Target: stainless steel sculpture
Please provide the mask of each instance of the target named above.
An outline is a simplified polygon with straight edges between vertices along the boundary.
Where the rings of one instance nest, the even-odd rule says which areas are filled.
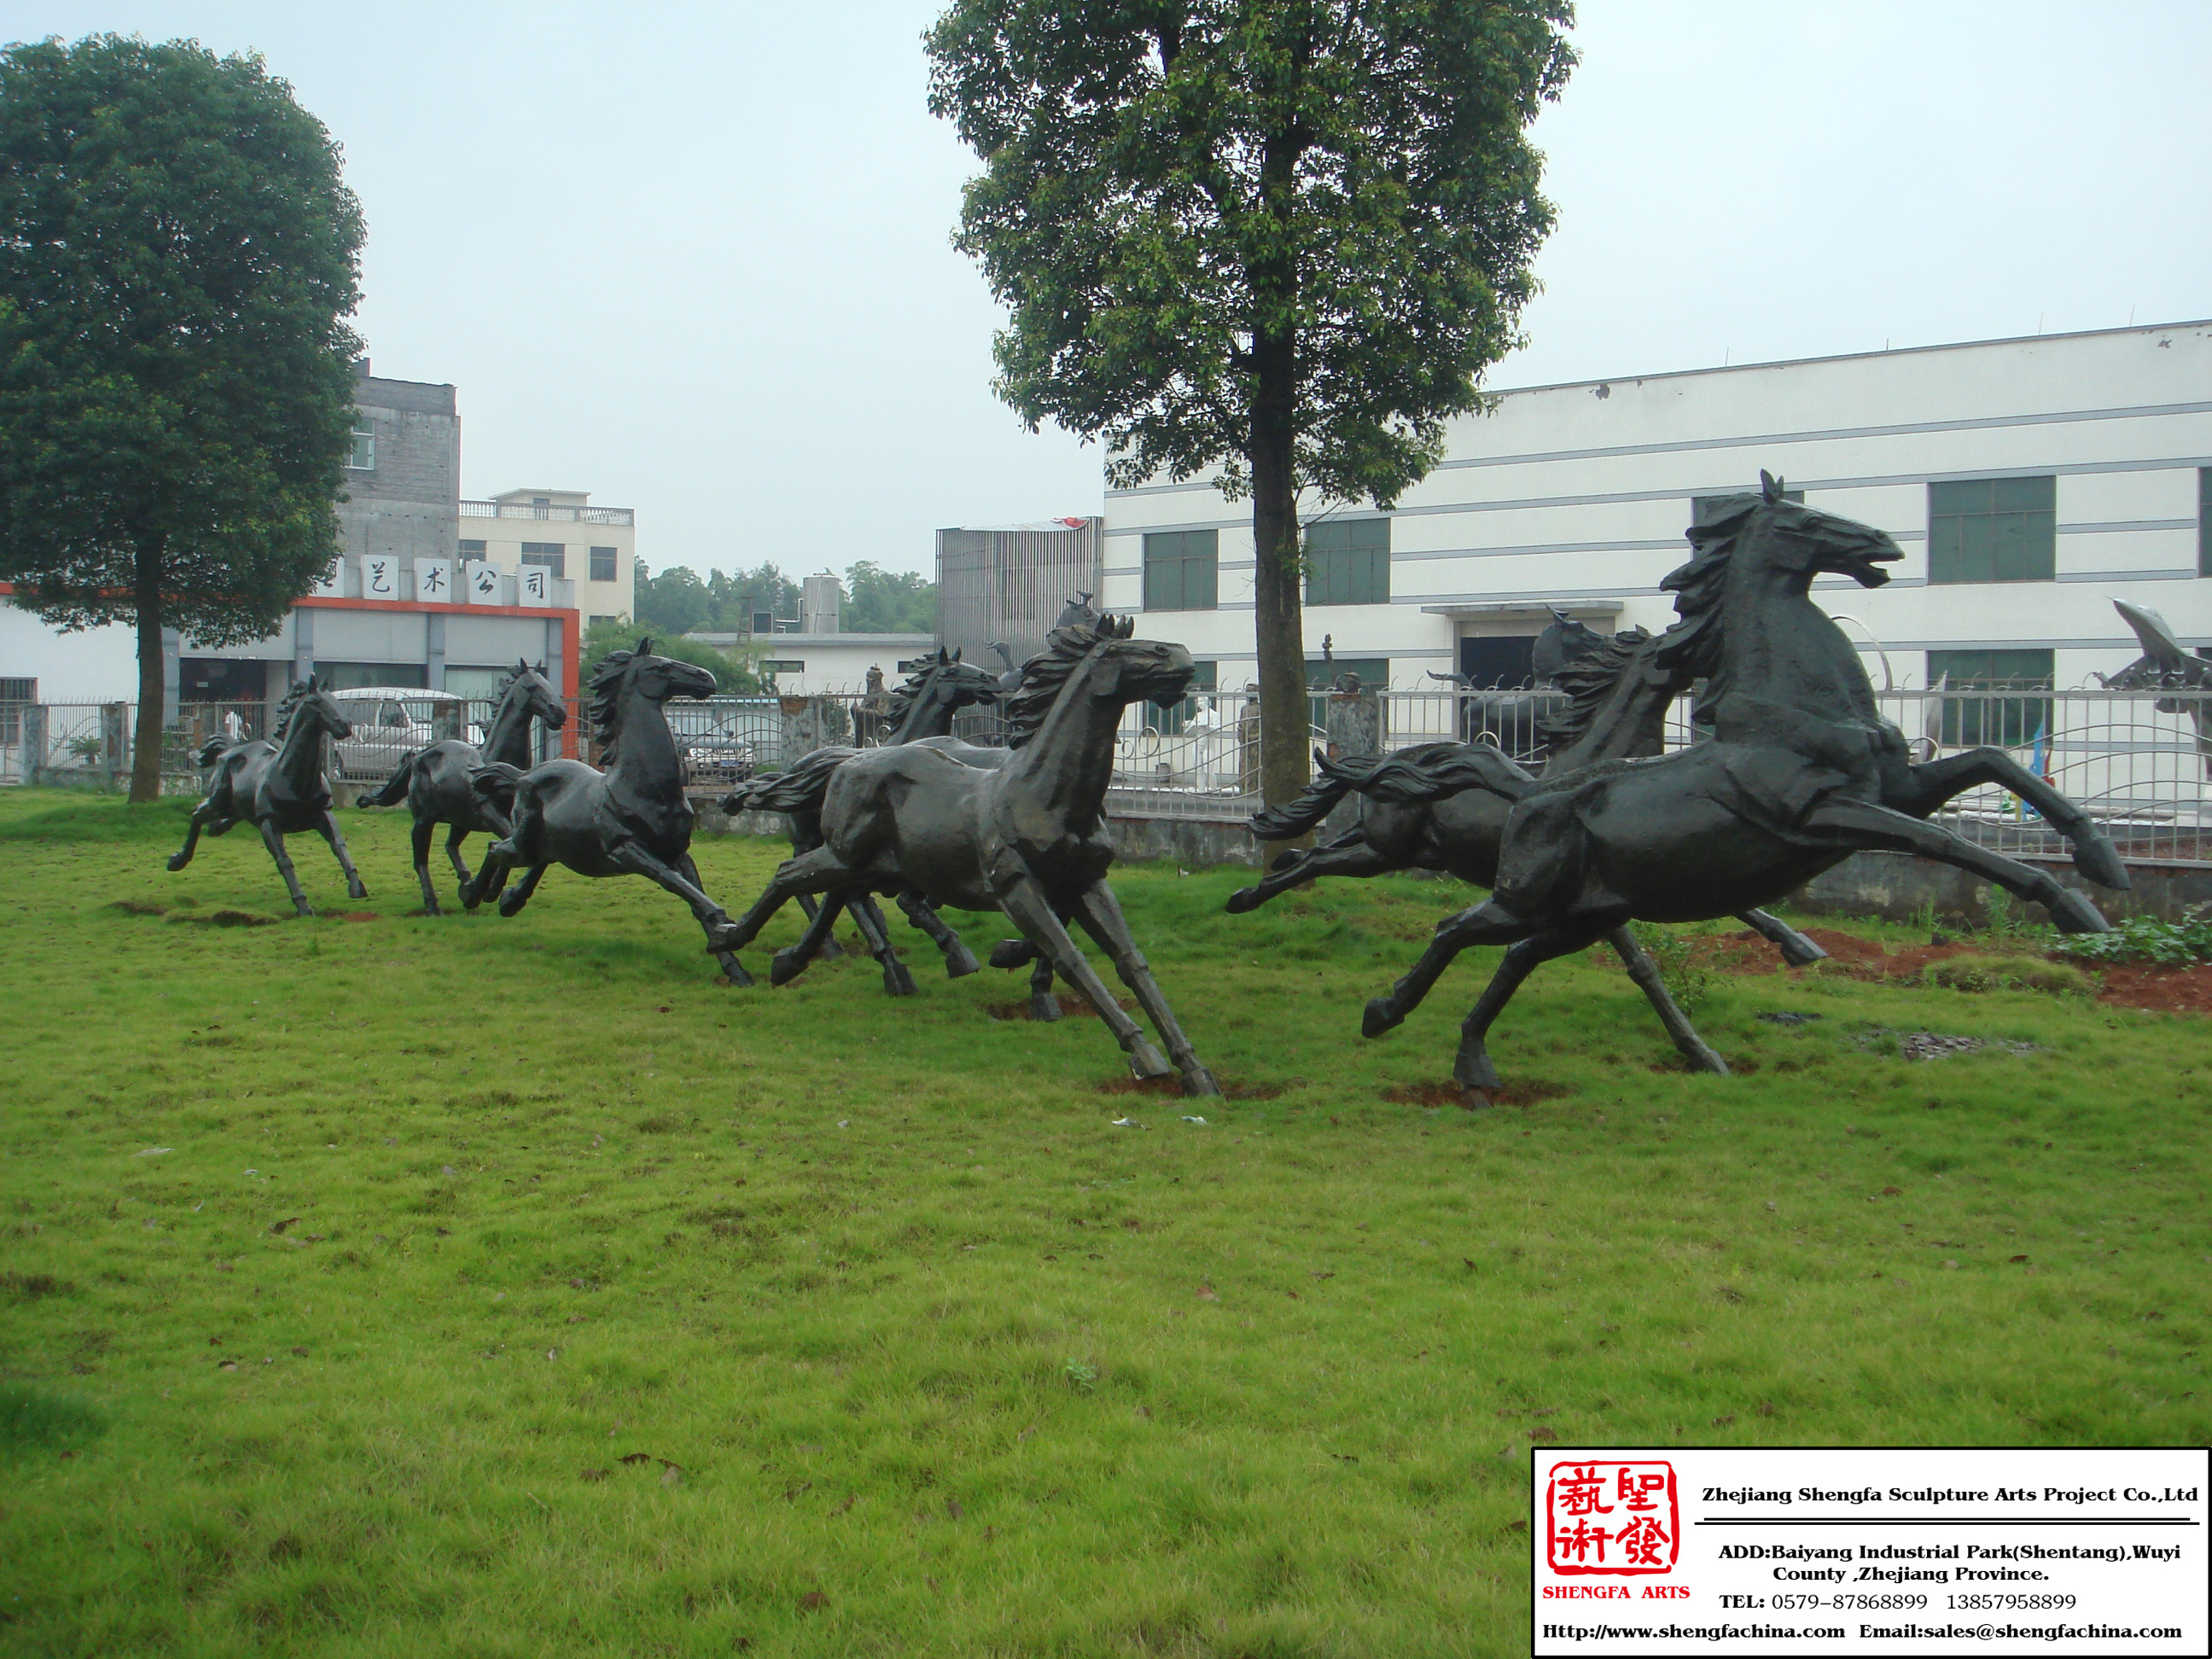
[[[2212,662],[2185,648],[2160,613],[2115,599],[2113,606],[2138,637],[2145,654],[2113,677],[2097,676],[2101,684],[2113,690],[2203,690],[2212,687]],[[2153,705],[2160,713],[2177,714],[2185,709],[2191,714],[2198,753],[2204,762],[2207,776],[2212,776],[2212,702],[2201,698],[2161,698]]]
[[[491,846],[470,894],[471,907],[497,893],[500,915],[512,917],[526,906],[547,868],[556,862],[586,877],[644,876],[685,902],[707,934],[709,947],[734,985],[752,982],[725,939],[727,913],[707,895],[688,849],[696,814],[684,793],[684,766],[662,706],[672,697],[703,699],[714,695],[717,681],[708,670],[651,653],[651,640],[641,639],[634,651],[615,651],[599,663],[591,680],[590,719],[602,748],[603,772],[575,759],[557,758],[525,771],[496,762],[477,768],[471,779],[480,795],[493,799],[511,791],[512,830]],[[524,866],[522,880],[501,890],[509,870]]]
[[[1632,918],[1662,921],[1705,921],[1773,902],[1856,850],[1903,850],[1966,869],[2045,907],[2062,932],[2104,932],[2109,926],[2092,903],[2049,875],[1923,821],[1954,796],[1978,785],[1999,784],[2030,803],[2074,845],[2074,862],[2092,882],[2125,890],[2129,875],[2111,843],[2077,805],[1997,748],[1982,748],[1916,766],[1903,733],[1881,716],[1856,650],[1808,595],[1814,577],[1831,574],[1878,586],[1901,551],[1882,532],[1785,499],[1780,482],[1762,472],[1760,493],[1728,498],[1711,522],[1692,527],[1692,560],[1665,579],[1680,619],[1655,641],[1641,672],[1706,681],[1695,715],[1711,739],[1651,759],[1602,761],[1532,781],[1478,775],[1476,783],[1510,799],[1492,898],[1448,920],[1413,969],[1367,1007],[1363,1030],[1376,1037],[1403,1022],[1462,949],[1487,943],[1511,947],[1464,1024],[1453,1075],[1470,1091],[1498,1086],[1484,1038],[1520,983],[1544,961],[1585,947]]]
[[[270,739],[236,742],[222,737],[210,740],[197,757],[201,767],[215,769],[209,792],[191,817],[185,842],[166,866],[173,872],[190,864],[202,833],[220,836],[240,821],[256,823],[301,917],[313,915],[283,843],[284,836],[313,830],[328,842],[347,879],[349,896],[359,900],[368,896],[331,812],[331,789],[324,767],[325,738],[348,738],[353,728],[313,675],[293,689],[279,704]]]
[[[472,832],[508,836],[512,793],[501,787],[480,794],[471,781],[474,772],[489,763],[512,769],[518,775],[532,763],[532,720],[557,731],[566,724],[567,712],[542,663],[534,668],[521,659],[495,691],[495,706],[483,748],[453,738],[403,754],[391,780],[356,804],[374,808],[406,804],[410,810],[413,861],[428,915],[441,914],[429,869],[430,846],[437,824],[449,826],[445,849],[459,879],[460,902],[473,910],[475,876],[460,856],[460,843]]]
[[[1182,700],[1195,669],[1181,645],[1136,640],[1127,618],[1056,627],[1045,652],[1030,660],[1007,713],[1013,748],[997,766],[965,763],[961,757],[991,754],[945,738],[864,751],[833,770],[820,815],[824,845],[781,866],[767,890],[731,931],[729,944],[741,948],[782,903],[803,892],[827,895],[809,935],[825,930],[848,893],[915,890],[931,904],[1004,912],[1033,950],[1084,996],[1114,1034],[1139,1079],[1168,1075],[1171,1068],[1108,990],[1070,936],[1066,923],[1076,921],[1107,951],[1164,1040],[1188,1094],[1218,1094],[1138,949],[1105,878],[1114,851],[1103,812],[1121,709],[1141,700],[1168,706]]]

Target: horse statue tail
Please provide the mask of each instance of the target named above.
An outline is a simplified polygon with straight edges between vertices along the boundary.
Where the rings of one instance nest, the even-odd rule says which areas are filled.
[[[814,750],[786,771],[750,781],[721,799],[717,805],[726,815],[751,811],[797,814],[818,813],[823,805],[831,775],[836,768],[861,751],[851,747],[834,745]]]
[[[356,804],[360,806],[383,807],[402,805],[408,800],[415,767],[419,751],[410,750],[404,752],[392,777],[374,792],[358,797]]]
[[[1322,775],[1292,802],[1252,815],[1248,823],[1254,836],[1263,840],[1287,840],[1304,834],[1318,825],[1344,797],[1355,790],[1383,762],[1376,757],[1358,757],[1334,763],[1316,750],[1313,757]]]
[[[477,798],[497,809],[503,815],[511,815],[518,786],[525,775],[524,769],[504,763],[490,763],[471,769],[469,775],[471,787]]]

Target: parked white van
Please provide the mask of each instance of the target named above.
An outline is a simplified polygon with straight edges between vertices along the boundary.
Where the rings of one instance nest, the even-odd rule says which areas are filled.
[[[363,687],[337,690],[331,694],[353,729],[351,737],[331,743],[336,778],[350,782],[380,781],[391,776],[404,752],[421,750],[439,740],[457,738],[480,745],[484,738],[481,727],[469,721],[468,700],[454,693],[404,687]]]

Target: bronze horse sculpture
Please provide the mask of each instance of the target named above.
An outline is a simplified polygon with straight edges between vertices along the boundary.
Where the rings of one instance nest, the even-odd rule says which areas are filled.
[[[634,651],[613,651],[599,664],[590,683],[590,715],[605,770],[568,758],[552,759],[526,771],[495,763],[477,768],[471,779],[480,795],[492,799],[511,791],[513,825],[508,835],[491,845],[469,896],[471,908],[495,893],[500,915],[512,918],[526,906],[547,868],[556,862],[586,878],[640,875],[657,883],[691,908],[732,984],[752,982],[722,937],[729,925],[726,912],[705,893],[689,848],[696,813],[684,792],[682,761],[662,705],[673,697],[710,698],[718,688],[714,674],[704,668],[651,653],[651,640],[643,638]],[[514,886],[502,888],[508,872],[520,865],[526,872]]]
[[[1538,784],[1538,777],[1488,743],[1414,744],[1385,757],[1316,757],[1322,777],[1297,800],[1253,816],[1249,827],[1261,840],[1285,840],[1311,831],[1346,795],[1361,794],[1368,804],[1357,824],[1320,847],[1283,854],[1261,881],[1233,894],[1224,906],[1232,914],[1248,913],[1280,893],[1322,876],[1369,877],[1412,868],[1438,871],[1483,889],[1495,883],[1501,839],[1513,804]],[[1539,638],[1566,647],[1547,675],[1568,697],[1568,708],[1538,722],[1550,754],[1545,777],[1595,762],[1660,754],[1667,707],[1690,681],[1653,668],[1658,641],[1641,628],[1606,637],[1562,618]],[[1622,925],[1603,935],[1693,1069],[1725,1073],[1726,1062],[1699,1037],[1632,934]],[[1762,910],[1750,909],[1739,918],[1776,945],[1790,966],[1805,966],[1826,954],[1815,942]]]
[[[1034,950],[1085,997],[1113,1033],[1139,1079],[1168,1075],[1171,1068],[1109,991],[1071,937],[1066,923],[1074,921],[1105,951],[1161,1035],[1188,1094],[1218,1094],[1135,944],[1105,877],[1114,853],[1103,812],[1121,710],[1141,700],[1168,707],[1183,698],[1195,670],[1181,645],[1134,639],[1128,618],[1104,617],[1054,628],[1045,652],[1030,660],[1006,714],[1016,745],[994,765],[964,764],[961,752],[999,756],[945,738],[863,751],[832,771],[820,817],[824,845],[781,866],[767,890],[732,930],[727,942],[741,948],[785,901],[804,892],[828,895],[809,935],[825,928],[846,896],[859,890],[916,891],[932,905],[1003,912]],[[793,950],[802,966],[810,950],[805,940]]]
[[[890,693],[886,714],[887,731],[878,748],[948,736],[959,709],[997,699],[1001,688],[1000,677],[962,661],[960,653],[940,648],[934,657],[916,658],[897,665],[908,678]],[[717,803],[726,815],[750,810],[785,813],[789,819],[793,857],[803,855],[823,844],[820,815],[831,776],[838,767],[864,751],[839,744],[812,750],[785,772],[744,785]],[[913,995],[916,988],[909,971],[896,955],[873,896],[864,889],[846,903],[869,949],[882,966],[886,994]],[[969,949],[917,894],[902,888],[894,897],[912,925],[929,934],[944,954],[948,978],[977,972],[979,964]],[[799,970],[781,956],[772,973],[772,983],[782,983]],[[811,925],[818,918],[819,906],[811,894],[801,894],[798,899]],[[834,939],[823,936],[814,955],[827,957],[836,950]]]
[[[459,844],[472,832],[508,836],[511,795],[477,793],[471,775],[485,764],[504,765],[520,772],[532,764],[533,720],[557,731],[566,724],[566,706],[546,677],[545,666],[520,660],[495,691],[495,707],[482,750],[459,738],[448,738],[402,755],[392,777],[377,791],[359,799],[360,806],[384,807],[405,803],[411,812],[413,861],[428,915],[441,914],[429,870],[430,843],[438,823],[448,825],[445,850],[459,879],[461,902],[473,910],[474,872],[463,862]]]
[[[286,884],[299,916],[314,915],[284,846],[283,836],[312,830],[327,841],[346,878],[349,897],[362,899],[368,896],[331,811],[331,788],[324,767],[325,738],[349,738],[353,730],[328,692],[312,674],[279,703],[269,739],[234,742],[223,737],[210,740],[197,757],[200,767],[215,769],[208,793],[192,815],[184,845],[167,862],[168,871],[180,871],[191,862],[202,833],[220,837],[240,821],[253,821]]]
[[[1483,944],[1510,947],[1463,1026],[1453,1076],[1477,1094],[1498,1085],[1484,1040],[1516,989],[1541,962],[1583,948],[1632,919],[1676,923],[1713,919],[1773,902],[1856,850],[1900,850],[1963,868],[2044,907],[2063,933],[2107,931],[2096,907],[2051,876],[1924,821],[1954,797],[1979,785],[2000,784],[2033,805],[2073,845],[2075,865],[2094,883],[2124,891],[2130,878],[2115,849],[2080,807],[1999,749],[1985,747],[1916,766],[1905,736],[1881,715],[1856,648],[1808,595],[1814,577],[1828,574],[1879,586],[1902,551],[1883,532],[1786,499],[1780,482],[1762,472],[1760,492],[1726,498],[1711,520],[1689,530],[1694,556],[1662,583],[1676,598],[1678,621],[1656,639],[1644,671],[1665,679],[1704,679],[1695,717],[1711,739],[1655,758],[1601,761],[1512,786],[1492,897],[1445,921],[1414,969],[1366,1007],[1363,1032],[1376,1037],[1404,1021],[1461,950]]]

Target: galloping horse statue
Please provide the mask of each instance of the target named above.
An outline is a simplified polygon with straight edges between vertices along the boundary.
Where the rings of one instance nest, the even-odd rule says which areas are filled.
[[[1218,1094],[1136,945],[1104,875],[1114,856],[1103,811],[1121,709],[1141,700],[1168,707],[1184,697],[1195,668],[1182,646],[1134,639],[1128,618],[1105,617],[1054,628],[1045,652],[1030,660],[1007,711],[1015,746],[995,768],[963,763],[968,746],[945,738],[864,751],[834,769],[821,811],[824,845],[781,866],[769,888],[732,931],[727,942],[741,948],[782,902],[804,892],[829,895],[810,933],[824,928],[846,893],[915,889],[930,904],[1003,912],[1032,948],[1081,994],[1111,1030],[1139,1079],[1168,1075],[1171,1067],[1116,1001],[1070,936],[1066,921],[1076,921],[1107,953],[1160,1034],[1189,1095]],[[808,945],[793,947],[803,963]]]
[[[961,661],[961,653],[940,648],[935,656],[910,659],[897,665],[908,678],[890,695],[883,747],[949,736],[957,713],[963,708],[995,700],[1000,690],[1000,677]],[[830,744],[810,752],[787,771],[740,787],[717,803],[726,815],[750,810],[787,814],[794,858],[823,844],[819,815],[830,778],[838,767],[863,750]],[[871,895],[863,889],[845,904],[883,970],[886,994],[910,995],[917,989],[910,973],[891,946],[882,915]],[[978,970],[974,953],[916,893],[902,888],[895,898],[911,924],[929,934],[943,952],[948,977],[957,978]],[[783,984],[803,967],[781,954],[771,973],[771,983]],[[811,925],[818,917],[818,903],[810,893],[798,899]],[[824,935],[815,955],[828,956],[837,947]],[[1005,750],[986,752],[996,762]]]
[[[362,899],[368,896],[331,812],[331,789],[324,769],[324,739],[349,738],[353,729],[313,674],[292,690],[278,705],[270,739],[236,742],[226,738],[211,738],[196,757],[201,768],[215,768],[209,792],[192,815],[184,845],[167,862],[168,871],[180,871],[191,862],[202,833],[220,837],[240,821],[252,820],[258,829],[301,917],[314,915],[285,848],[283,836],[312,830],[327,841],[347,879],[349,897]]]
[[[483,749],[454,738],[403,754],[392,777],[375,793],[361,798],[358,805],[380,807],[406,803],[411,813],[413,861],[428,915],[441,914],[429,871],[429,849],[436,825],[448,825],[446,851],[459,878],[461,902],[472,910],[473,875],[458,849],[472,831],[507,836],[511,796],[479,794],[471,783],[472,772],[488,763],[503,765],[520,772],[532,763],[533,719],[556,731],[565,725],[568,713],[562,700],[546,677],[545,665],[520,660],[495,691],[495,707]]]
[[[556,862],[587,878],[643,875],[684,901],[698,920],[732,984],[752,982],[722,938],[729,924],[726,911],[705,893],[689,848],[696,813],[684,793],[682,760],[662,706],[673,696],[702,699],[714,696],[718,684],[709,670],[651,653],[651,640],[641,639],[634,651],[613,651],[594,669],[589,714],[607,768],[602,772],[576,759],[557,758],[525,771],[495,763],[477,768],[471,779],[481,797],[512,790],[512,830],[490,847],[469,896],[471,908],[496,892],[500,915],[511,917],[525,908],[547,867]],[[521,881],[501,891],[507,872],[517,865],[526,868]]]
[[[1316,760],[1322,776],[1295,801],[1253,816],[1250,829],[1261,840],[1285,840],[1311,831],[1346,796],[1358,793],[1368,804],[1357,824],[1321,847],[1283,854],[1262,881],[1232,894],[1224,907],[1233,914],[1247,913],[1284,891],[1322,876],[1369,877],[1410,868],[1439,871],[1478,887],[1492,887],[1508,817],[1515,802],[1540,784],[1537,777],[1487,742],[1409,745],[1388,756]],[[1571,653],[1547,674],[1570,698],[1567,708],[1538,722],[1552,753],[1544,767],[1544,778],[1596,762],[1659,755],[1668,706],[1691,682],[1653,666],[1658,641],[1641,628],[1606,637],[1562,618],[1545,633],[1561,639]],[[1632,933],[1623,925],[1603,934],[1692,1069],[1726,1073],[1725,1060],[1699,1037]],[[1790,965],[1805,966],[1826,956],[1817,943],[1762,910],[1750,909],[1739,919],[1777,945]]]
[[[1705,678],[1696,717],[1711,738],[1658,757],[1596,762],[1514,787],[1491,898],[1445,921],[1415,968],[1365,1009],[1364,1034],[1376,1037],[1403,1022],[1461,950],[1483,944],[1511,947],[1464,1024],[1453,1075],[1462,1088],[1479,1093],[1498,1086],[1484,1039],[1517,987],[1542,962],[1584,948],[1632,918],[1671,923],[1708,920],[1773,902],[1857,850],[1905,851],[1960,867],[2045,907],[2063,933],[2108,931],[2096,906],[2051,876],[1924,821],[1954,797],[1979,785],[1999,784],[2027,801],[2072,843],[2074,863],[2093,883],[2124,891],[2130,878],[2114,848],[2079,806],[1996,747],[1914,765],[1906,738],[1879,713],[1864,668],[1846,635],[1808,597],[1814,578],[1828,574],[1879,586],[1902,551],[1883,532],[1786,499],[1779,481],[1762,472],[1760,492],[1725,498],[1711,521],[1690,529],[1693,558],[1667,578],[1680,619],[1656,641],[1645,669],[1662,678]]]

